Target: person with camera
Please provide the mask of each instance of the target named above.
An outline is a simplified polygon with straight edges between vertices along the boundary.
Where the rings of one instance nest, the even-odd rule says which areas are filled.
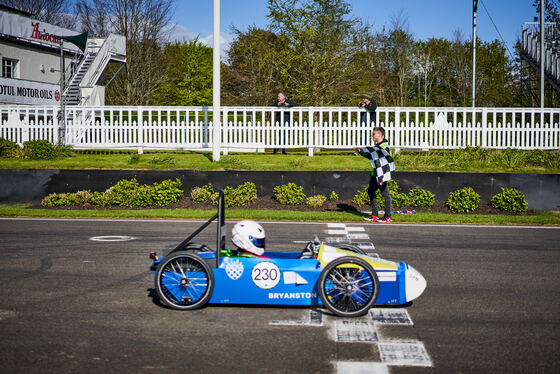
[[[376,111],[377,105],[374,99],[370,96],[366,95],[362,95],[361,100],[358,104],[359,107],[367,109],[366,111],[361,113],[360,120],[360,125],[369,124],[376,124]],[[369,123],[368,120],[368,112],[369,114]]]
[[[286,127],[290,126],[291,120],[291,115],[290,111],[286,111],[282,110],[275,113],[275,117],[274,123],[278,124],[282,127]],[[289,99],[283,92],[278,92],[277,99],[272,106],[287,108],[296,106],[296,104]],[[281,145],[285,145],[286,141],[286,132],[287,131],[283,130],[280,139]],[[287,154],[287,148],[281,148],[282,154]],[[278,148],[274,148],[273,152],[275,155],[278,151]]]

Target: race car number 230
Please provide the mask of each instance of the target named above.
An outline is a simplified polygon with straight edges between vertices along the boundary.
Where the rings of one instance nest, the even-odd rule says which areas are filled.
[[[280,270],[276,264],[269,262],[261,262],[254,266],[252,270],[252,279],[255,285],[263,289],[270,289],[274,287],[279,283],[281,276]]]

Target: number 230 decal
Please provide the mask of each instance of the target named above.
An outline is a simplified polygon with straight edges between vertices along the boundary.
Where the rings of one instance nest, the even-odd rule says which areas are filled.
[[[260,288],[265,289],[270,289],[274,287],[279,283],[281,276],[280,270],[276,264],[269,262],[262,262],[255,265],[252,271],[252,279],[255,284]]]

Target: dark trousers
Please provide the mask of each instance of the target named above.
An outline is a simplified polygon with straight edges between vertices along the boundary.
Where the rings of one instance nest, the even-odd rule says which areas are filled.
[[[372,207],[372,215],[379,216],[378,203],[377,199],[376,192],[379,189],[384,199],[385,205],[385,217],[390,217],[392,212],[391,199],[387,182],[383,182],[380,186],[375,176],[371,176],[368,189],[368,194],[370,198]]]

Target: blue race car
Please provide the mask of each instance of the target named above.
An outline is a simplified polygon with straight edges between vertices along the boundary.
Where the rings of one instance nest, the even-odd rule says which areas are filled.
[[[152,264],[151,269],[155,276],[155,289],[161,302],[172,309],[187,310],[197,309],[208,303],[215,304],[291,305],[324,306],[337,316],[350,317],[363,315],[374,305],[400,305],[408,303],[421,295],[426,287],[426,281],[418,271],[403,262],[397,263],[381,259],[375,255],[368,255],[359,247],[349,244],[344,244],[334,247],[319,242],[317,238],[309,243],[302,253],[265,251],[262,255],[254,256],[225,248],[226,234],[223,194],[220,190],[218,213],[164,257],[158,257],[155,252],[150,253]],[[206,246],[190,241],[216,218],[218,220],[217,239],[217,250],[212,250]]]

